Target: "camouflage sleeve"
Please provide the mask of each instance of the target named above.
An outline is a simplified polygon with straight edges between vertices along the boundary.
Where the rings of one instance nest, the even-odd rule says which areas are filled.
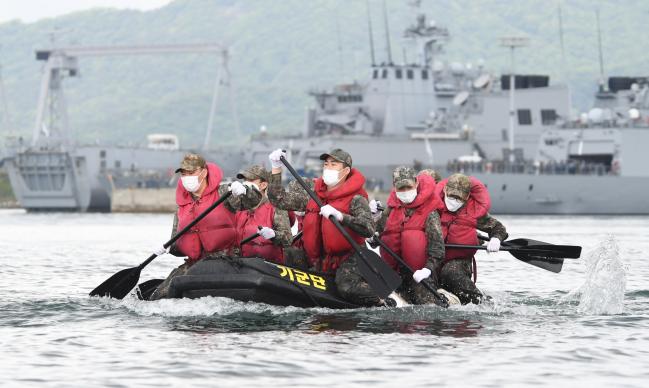
[[[508,234],[504,225],[499,221],[495,218],[488,214],[480,219],[478,219],[477,225],[477,229],[482,231],[488,233],[490,238],[495,237],[502,241],[504,241],[508,238]]]
[[[343,214],[343,219],[342,224],[363,237],[371,237],[374,233],[374,224],[369,207],[368,199],[360,195],[356,195],[352,200],[350,207],[350,214]]]
[[[225,202],[224,205],[230,212],[235,213],[240,210],[242,210],[256,206],[259,203],[261,195],[258,191],[247,187],[246,193],[244,195],[238,196],[231,195]],[[229,184],[223,183],[219,186],[218,192],[220,197],[226,194],[229,190]],[[244,204],[254,204],[252,205],[246,205],[249,207],[245,207]]]
[[[432,263],[435,269],[445,256],[445,249],[441,225],[440,218],[437,211],[432,211],[426,219],[425,228],[425,232],[427,239],[427,249],[428,261]]]
[[[174,217],[171,236],[172,237],[177,233],[178,223],[179,222],[178,215],[178,210],[174,213]],[[185,256],[185,255],[179,252],[176,246],[176,245],[175,241],[169,248],[169,253],[173,255],[174,256],[180,257],[181,256]]]
[[[273,220],[273,229],[275,232],[275,237],[273,240],[274,245],[283,247],[287,247],[291,245],[292,239],[292,234],[287,210],[275,209]]]
[[[277,208],[277,209],[299,211],[305,211],[309,198],[307,193],[296,181],[289,183],[287,191],[282,186],[281,174],[272,174],[269,182],[268,195],[271,204]],[[313,180],[305,180],[308,184],[313,185]]]
[[[381,216],[376,223],[375,228],[375,232],[377,232],[380,234],[384,231],[387,220],[390,214],[392,208],[388,207],[382,212]]]

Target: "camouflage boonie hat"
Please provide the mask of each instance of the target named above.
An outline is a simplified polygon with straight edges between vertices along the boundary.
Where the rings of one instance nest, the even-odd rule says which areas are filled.
[[[260,179],[267,182],[269,181],[269,175],[267,170],[263,166],[259,165],[253,165],[248,168],[243,170],[238,173],[236,177],[239,179],[243,179],[252,180]]]
[[[428,176],[432,176],[436,183],[439,183],[442,179],[442,178],[441,174],[437,171],[433,169],[424,169],[419,172],[418,175],[423,174],[430,175]]]
[[[409,186],[416,186],[416,178],[417,174],[413,168],[405,166],[398,166],[393,172],[393,183],[395,188],[398,189]]]
[[[185,155],[181,163],[179,168],[175,170],[175,174],[182,171],[191,172],[195,171],[200,168],[206,168],[206,162],[202,156],[192,153],[190,153]]]
[[[328,153],[324,153],[320,155],[320,160],[325,160],[329,157],[330,157],[340,162],[345,164],[349,167],[353,166],[352,165],[352,159],[349,153],[346,152],[341,149],[334,149]]]
[[[448,179],[446,186],[446,194],[449,196],[456,196],[462,198],[466,198],[469,194],[471,190],[471,183],[470,178],[462,174],[452,174]]]

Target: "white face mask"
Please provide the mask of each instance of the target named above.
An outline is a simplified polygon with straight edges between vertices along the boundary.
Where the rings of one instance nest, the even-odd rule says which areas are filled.
[[[340,180],[340,171],[331,169],[324,169],[323,172],[323,176],[322,176],[324,183],[328,186],[333,186],[337,184]]]
[[[181,176],[181,181],[184,188],[189,192],[193,193],[197,191],[200,187],[202,181],[199,181],[199,178],[200,174],[198,175]]]
[[[454,198],[449,197],[445,195],[444,200],[446,206],[449,211],[454,212],[460,209],[464,204],[464,202]]]
[[[414,189],[402,192],[397,191],[396,194],[397,198],[402,202],[406,204],[412,203],[415,199],[417,195],[417,190],[415,189]]]

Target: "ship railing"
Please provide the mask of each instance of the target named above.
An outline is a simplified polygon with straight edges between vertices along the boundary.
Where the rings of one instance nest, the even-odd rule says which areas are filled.
[[[476,162],[463,162],[454,160],[447,163],[446,169],[448,174],[459,173],[471,175],[472,174],[506,174],[549,175],[585,175],[592,176],[619,175],[619,172],[604,163],[600,163],[581,161],[539,162],[530,161],[516,162],[507,162],[500,160],[496,160]]]

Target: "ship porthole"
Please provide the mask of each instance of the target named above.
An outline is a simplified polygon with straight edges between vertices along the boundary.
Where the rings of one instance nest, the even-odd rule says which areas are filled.
[[[532,191],[534,187],[533,183],[532,185],[531,183],[528,188],[528,191]]]
[[[507,187],[506,183],[505,185],[504,183],[502,186],[502,191],[506,191]]]

